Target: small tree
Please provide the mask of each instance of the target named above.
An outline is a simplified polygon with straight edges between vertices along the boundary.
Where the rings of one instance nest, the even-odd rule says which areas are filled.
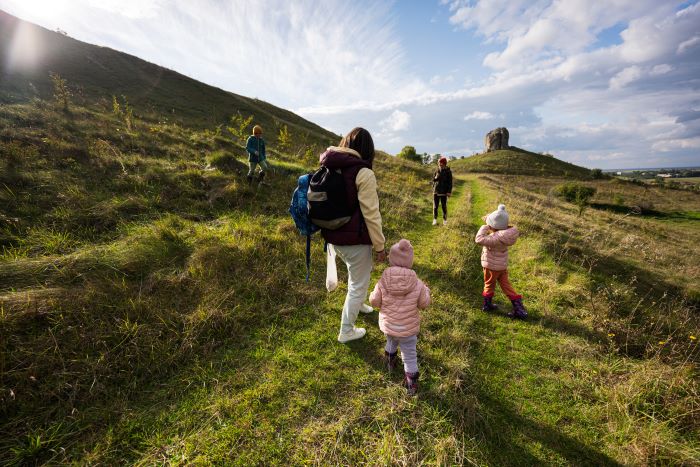
[[[404,159],[420,163],[422,162],[422,158],[416,151],[415,147],[411,146],[404,146],[397,156]]]
[[[71,95],[70,89],[69,89],[67,84],[67,80],[63,79],[59,74],[54,72],[50,72],[49,75],[53,85],[54,91],[54,98],[62,107],[64,111],[69,112],[69,102]]]
[[[248,128],[252,122],[254,117],[252,115],[247,118],[245,118],[238,112],[230,117],[230,126],[227,126],[227,130],[237,139],[239,143],[244,144],[248,136]]]
[[[590,200],[596,192],[595,188],[572,182],[557,186],[554,190],[554,193],[565,200],[574,204],[579,207],[579,216],[581,215],[589,203]]]
[[[288,130],[287,125],[282,125],[279,130],[278,137],[278,146],[281,151],[287,152],[291,146],[292,138]]]
[[[595,168],[591,170],[591,177],[594,179],[601,179],[605,178],[605,176],[601,169],[597,168]]]
[[[113,96],[112,105],[113,114],[119,117],[123,116],[122,115],[122,110],[117,98],[114,94]]]
[[[131,132],[133,127],[134,122],[133,117],[133,109],[129,104],[127,99],[125,95],[122,96],[124,102],[123,111],[123,115],[126,126],[128,131]]]

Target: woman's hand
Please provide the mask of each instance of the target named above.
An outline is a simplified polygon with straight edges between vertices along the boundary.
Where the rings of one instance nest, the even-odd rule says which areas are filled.
[[[450,192],[446,194],[448,196],[446,197],[451,197],[451,194],[453,193]]]
[[[387,258],[387,255],[385,250],[381,250],[383,251],[375,251],[375,260],[378,262],[386,262]]]

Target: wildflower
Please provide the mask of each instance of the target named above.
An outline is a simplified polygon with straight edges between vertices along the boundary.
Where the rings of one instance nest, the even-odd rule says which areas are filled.
[[[614,337],[615,335],[615,333],[608,333],[608,337]]]
[[[692,335],[689,336],[690,340],[696,340],[696,336]]]
[[[665,341],[659,341],[658,343],[659,345],[663,345],[667,342]]]

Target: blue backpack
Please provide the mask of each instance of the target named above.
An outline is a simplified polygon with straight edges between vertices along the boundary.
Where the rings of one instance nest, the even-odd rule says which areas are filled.
[[[308,194],[309,186],[312,174],[304,174],[298,178],[298,185],[292,196],[289,212],[300,234],[306,236],[306,269],[307,267],[306,281],[309,282],[310,270],[310,256],[311,236],[321,228],[312,223],[309,214]]]

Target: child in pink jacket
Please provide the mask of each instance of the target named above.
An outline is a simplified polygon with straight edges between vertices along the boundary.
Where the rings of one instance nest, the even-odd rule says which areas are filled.
[[[481,258],[481,262],[484,274],[483,311],[491,311],[498,308],[492,302],[497,282],[506,296],[512,301],[512,311],[507,315],[513,318],[523,319],[527,318],[527,312],[522,302],[522,295],[518,294],[509,281],[507,268],[508,262],[508,248],[514,244],[519,236],[519,232],[515,227],[509,226],[509,216],[505,209],[505,205],[501,204],[498,209],[485,217],[486,225],[481,226],[475,237],[475,242],[483,247]]]
[[[400,345],[405,374],[404,384],[409,394],[414,396],[417,391],[417,384],[419,375],[416,350],[417,338],[420,328],[420,316],[418,310],[427,308],[431,301],[429,288],[420,280],[411,268],[413,263],[413,249],[411,244],[407,239],[402,239],[390,249],[389,259],[390,267],[385,270],[370,296],[371,305],[380,309],[379,318],[379,325],[381,330],[386,336],[385,356],[389,372],[395,368],[398,360],[397,350]]]

